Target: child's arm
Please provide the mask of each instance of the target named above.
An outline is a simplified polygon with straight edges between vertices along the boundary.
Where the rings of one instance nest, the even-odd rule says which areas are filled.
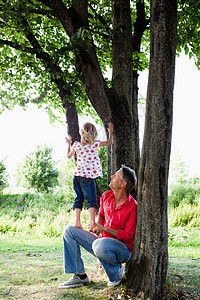
[[[66,141],[67,145],[68,143],[67,153],[67,157],[70,158],[74,155],[75,151],[73,148],[71,151],[71,142],[72,138],[71,137],[69,138],[65,137]]]
[[[112,122],[111,123],[110,121],[108,130],[109,132],[109,139],[106,141],[101,141],[99,145],[100,147],[103,146],[108,146],[113,144],[113,130],[114,126]]]

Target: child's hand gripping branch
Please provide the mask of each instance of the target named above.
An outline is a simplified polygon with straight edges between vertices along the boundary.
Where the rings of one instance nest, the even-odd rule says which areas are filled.
[[[72,137],[70,136],[69,138],[65,137],[66,143],[68,144],[67,153],[67,157],[70,158],[74,155],[75,151],[76,150],[72,150],[71,152],[71,147]]]

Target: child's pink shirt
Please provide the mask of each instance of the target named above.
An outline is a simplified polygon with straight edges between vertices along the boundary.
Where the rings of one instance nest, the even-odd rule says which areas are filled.
[[[77,166],[74,172],[74,175],[89,178],[96,178],[100,176],[102,177],[102,168],[98,154],[98,149],[100,144],[100,140],[96,140],[93,144],[88,144],[83,146],[80,142],[75,141],[72,147],[76,152],[77,156]]]

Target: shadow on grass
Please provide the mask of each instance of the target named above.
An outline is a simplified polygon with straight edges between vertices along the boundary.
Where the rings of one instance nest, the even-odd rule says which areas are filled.
[[[96,282],[90,281],[90,283],[78,288],[69,289],[60,291],[59,294],[60,299],[84,299],[108,299],[109,297],[109,295],[106,296],[105,293],[106,283],[104,282]]]

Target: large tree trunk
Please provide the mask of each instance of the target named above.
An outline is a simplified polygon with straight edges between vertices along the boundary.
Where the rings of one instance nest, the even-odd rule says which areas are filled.
[[[130,0],[119,0],[117,1],[112,1],[113,31],[113,80],[112,95],[110,98],[110,102],[112,114],[112,118],[115,126],[114,137],[114,144],[112,150],[112,172],[114,172],[122,166],[120,165],[125,163],[132,168],[138,171],[139,161],[139,125],[138,121],[137,98],[137,80],[133,80],[133,62],[132,25],[130,9]]]
[[[142,291],[145,297],[150,297],[150,299],[161,299],[163,286],[166,280],[168,265],[168,224],[167,207],[168,173],[170,157],[172,128],[173,94],[175,63],[176,36],[177,18],[177,4],[175,0],[151,0],[151,37],[150,56],[149,79],[147,96],[145,128],[138,182],[138,219],[133,258],[127,266],[127,286],[132,288],[137,292]]]

